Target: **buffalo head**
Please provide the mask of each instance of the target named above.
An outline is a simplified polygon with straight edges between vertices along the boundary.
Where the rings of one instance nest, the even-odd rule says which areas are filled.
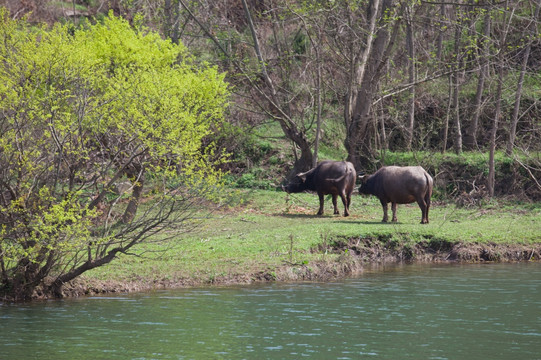
[[[297,193],[305,191],[307,189],[305,181],[306,181],[306,173],[300,173],[295,176],[295,177],[293,181],[286,185],[282,185],[283,192],[284,191],[288,193]]]
[[[364,194],[370,194],[371,189],[367,186],[368,178],[369,180],[369,175],[361,175],[363,176],[359,176],[358,178],[360,181],[359,193]]]

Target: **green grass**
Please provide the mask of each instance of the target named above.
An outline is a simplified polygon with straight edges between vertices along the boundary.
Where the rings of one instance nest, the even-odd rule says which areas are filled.
[[[162,253],[163,244],[155,243],[140,246],[136,251],[140,256],[122,256],[108,266],[91,271],[84,275],[89,280],[137,281],[141,280],[177,282],[181,279],[198,283],[211,282],[217,277],[224,278],[263,272],[271,273],[285,263],[308,264],[312,261],[325,259],[332,260],[340,255],[334,254],[324,254],[313,251],[320,243],[349,237],[389,236],[414,242],[435,239],[453,242],[506,243],[532,244],[541,242],[541,204],[503,204],[493,201],[481,207],[469,208],[458,208],[453,205],[433,204],[430,213],[430,225],[420,225],[421,212],[416,204],[398,206],[398,223],[382,223],[382,210],[377,198],[354,195],[350,209],[352,215],[348,217],[333,215],[330,197],[326,197],[325,216],[316,216],[318,201],[316,195],[308,193],[287,195],[283,192],[262,190],[246,191],[242,195],[246,201],[244,205],[226,210],[217,211],[198,225],[197,231],[180,236],[168,244],[169,249]],[[343,206],[339,200],[339,209],[343,212]]]

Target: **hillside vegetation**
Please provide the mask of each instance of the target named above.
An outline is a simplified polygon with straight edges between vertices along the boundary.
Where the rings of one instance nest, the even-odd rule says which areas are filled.
[[[150,1],[128,0],[0,0],[0,236],[0,296],[13,300],[31,298],[39,290],[45,296],[61,296],[65,285],[81,277],[122,279],[119,268],[148,282],[156,268],[172,264],[170,276],[200,283],[202,266],[219,274],[229,270],[235,280],[245,272],[249,278],[280,278],[272,272],[302,268],[332,253],[331,264],[350,264],[345,254],[376,258],[377,249],[403,260],[465,244],[517,243],[533,249],[512,249],[519,259],[537,259],[541,192],[541,58],[540,3],[535,0],[494,2],[490,1],[418,2],[399,0],[288,1],[284,0]],[[313,194],[285,197],[280,186],[324,159],[352,161],[358,173],[370,173],[385,165],[421,165],[435,178],[434,224],[419,226],[415,207],[405,206],[398,225],[379,225],[380,210],[373,199],[357,198],[362,205],[351,218],[312,217]],[[500,248],[470,259],[513,258]],[[163,255],[158,262],[144,257],[171,247],[181,255]],[[443,257],[467,259],[453,250]],[[205,218],[207,212],[220,215]]]

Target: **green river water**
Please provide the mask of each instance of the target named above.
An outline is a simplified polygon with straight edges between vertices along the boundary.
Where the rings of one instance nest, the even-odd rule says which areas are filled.
[[[321,283],[276,283],[253,286],[187,289],[102,297],[92,297],[22,304],[0,304],[0,359],[424,359],[541,359],[541,263],[516,264],[448,265],[404,265],[369,271],[358,277],[337,282]]]

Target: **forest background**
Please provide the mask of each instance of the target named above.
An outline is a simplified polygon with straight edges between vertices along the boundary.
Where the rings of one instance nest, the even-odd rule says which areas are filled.
[[[16,1],[2,0],[14,18],[28,17],[29,22],[72,22],[76,25],[88,18],[97,21],[111,11],[138,26],[144,24],[173,42],[185,44],[198,61],[211,63],[224,72],[233,94],[227,120],[232,126],[220,132],[221,146],[234,155],[228,169],[234,173],[258,177],[258,165],[280,165],[280,169],[267,176],[276,184],[285,170],[289,177],[298,172],[307,170],[322,158],[346,159],[353,162],[359,171],[372,171],[383,165],[385,151],[480,152],[489,155],[486,183],[489,194],[494,195],[494,153],[500,149],[516,161],[527,159],[523,164],[529,172],[539,169],[528,167],[539,159],[541,78],[541,38],[539,28],[539,1],[461,1],[453,2],[370,0],[360,1],[317,1],[239,0],[205,1],[168,0],[158,1],[107,1],[91,0],[64,2],[42,0]],[[272,143],[278,137],[286,140],[277,155]]]
[[[231,154],[227,161],[215,165],[228,173],[227,180],[231,186],[272,189],[301,171],[307,170],[323,159],[351,160],[359,172],[370,172],[385,164],[420,164],[436,177],[437,196],[456,199],[460,203],[474,203],[485,197],[508,196],[528,202],[541,199],[541,162],[539,149],[541,136],[541,38],[539,28],[540,1],[396,1],[390,0],[340,1],[223,0],[103,1],[97,0],[67,1],[27,0],[21,1],[1,0],[12,20],[23,20],[29,24],[63,24],[76,30],[88,21],[93,24],[105,22],[110,13],[123,18],[135,29],[159,34],[161,38],[174,44],[183,44],[191,54],[189,67],[211,67],[224,75],[231,95],[228,108],[222,103],[225,122],[211,131],[215,154]],[[129,180],[142,172],[136,166],[126,173],[133,200],[143,188],[142,182]],[[153,215],[159,229],[165,229],[175,222]],[[41,281],[49,274],[25,265],[26,276],[33,272]],[[128,212],[130,201],[126,201],[124,224],[135,219],[135,210]],[[100,250],[104,256],[116,257],[110,251],[116,243],[112,242]],[[65,280],[59,280],[52,292],[59,292]],[[16,296],[27,297],[35,284]],[[201,136],[202,147],[211,141]],[[138,233],[137,225],[125,232]],[[223,97],[223,90],[216,90]]]

